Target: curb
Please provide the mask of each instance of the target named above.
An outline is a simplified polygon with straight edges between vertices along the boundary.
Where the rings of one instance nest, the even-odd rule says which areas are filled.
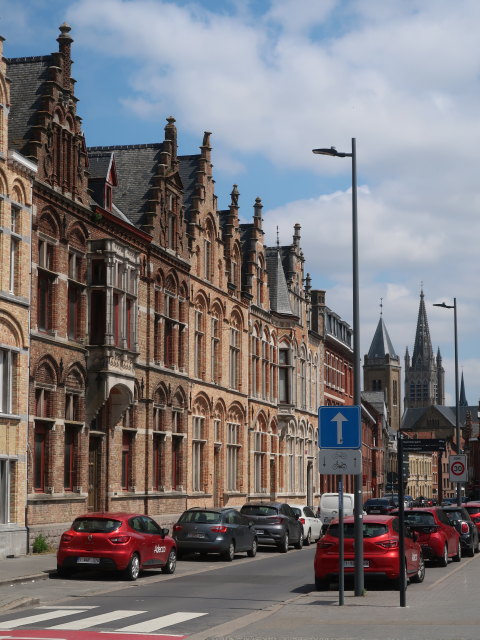
[[[25,582],[32,582],[38,580],[42,580],[50,578],[50,573],[54,573],[54,571],[49,571],[48,573],[42,572],[42,573],[25,576],[8,578],[4,579],[0,579],[0,585],[5,585],[18,583]]]
[[[40,603],[40,598],[32,597],[25,597],[4,603],[0,603],[0,611],[7,611],[23,607],[36,605]]]

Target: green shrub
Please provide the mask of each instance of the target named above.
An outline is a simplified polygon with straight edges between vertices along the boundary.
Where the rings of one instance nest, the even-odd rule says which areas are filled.
[[[50,550],[50,547],[46,539],[43,535],[44,534],[37,534],[34,540],[32,549],[34,554],[35,553],[44,553]]]

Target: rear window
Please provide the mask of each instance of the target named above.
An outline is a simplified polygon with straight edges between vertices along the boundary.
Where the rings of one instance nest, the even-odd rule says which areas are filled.
[[[302,510],[299,508],[295,507],[291,507],[292,510],[295,515],[302,516]]]
[[[475,514],[480,512],[480,506],[469,506],[465,507],[469,514]]]
[[[221,522],[221,513],[213,511],[201,510],[196,510],[194,511],[187,511],[183,513],[179,520],[180,523],[198,523],[217,524]]]
[[[364,538],[369,538],[378,537],[388,533],[388,526],[384,524],[370,523],[363,523],[363,534]],[[354,538],[354,523],[348,523],[344,525],[344,538]],[[328,530],[328,535],[335,537],[339,537],[339,524],[332,524]]]
[[[390,500],[385,498],[379,498],[375,499],[371,499],[367,500],[366,505],[366,506],[379,505],[388,505],[390,504]]]
[[[428,512],[405,512],[404,516],[405,518],[405,522],[412,527],[417,526],[435,526],[435,519],[433,514]]]
[[[78,518],[73,522],[72,527],[73,530],[78,532],[99,533],[109,533],[115,531],[121,526],[122,522],[118,520],[105,518]]]
[[[461,520],[462,520],[466,517],[463,515],[461,510],[445,510],[444,514],[445,513],[450,521]]]
[[[276,507],[263,505],[245,505],[241,508],[241,512],[243,515],[262,516],[273,516],[278,514],[278,510]]]

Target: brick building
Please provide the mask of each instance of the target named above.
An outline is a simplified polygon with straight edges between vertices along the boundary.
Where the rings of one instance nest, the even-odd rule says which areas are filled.
[[[27,465],[28,366],[29,354],[30,270],[32,198],[32,179],[36,172],[36,165],[9,146],[10,112],[10,84],[6,77],[6,64],[2,54],[3,38],[0,42],[0,254],[2,261],[0,272],[0,557],[26,552],[27,540],[25,516]]]
[[[15,457],[16,480],[11,482],[11,516],[30,531],[30,540],[40,531],[55,538],[76,515],[93,510],[140,510],[168,523],[185,508],[198,505],[240,505],[253,498],[281,499],[314,504],[331,480],[320,478],[316,462],[318,405],[353,403],[351,328],[324,304],[325,292],[312,289],[301,246],[300,224],[294,226],[292,243],[267,247],[262,226],[262,201],[257,197],[248,223],[240,221],[240,193],[234,184],[227,210],[218,210],[212,161],[211,134],[205,131],[198,153],[179,156],[175,118],[169,116],[160,142],[142,145],[87,147],[83,136],[72,75],[70,26],[61,25],[57,52],[40,57],[8,59],[1,75],[4,87],[12,86],[9,137],[13,155],[5,185],[2,215],[3,241],[16,237],[5,204],[12,198],[24,216],[21,237],[28,261],[31,234],[31,292],[28,278],[22,279],[22,296],[11,296],[3,269],[1,313],[9,314],[6,304],[20,307],[18,337],[1,337],[0,354],[14,353],[21,403],[16,450],[1,442],[0,460]],[[374,474],[374,437],[379,423],[372,407],[362,412],[368,474]],[[28,416],[28,472],[26,496],[19,487],[24,474]],[[7,435],[12,419],[10,414],[0,428]],[[23,185],[21,194],[14,189],[15,180]],[[20,517],[26,503],[27,523]],[[27,320],[31,295],[30,327]]]

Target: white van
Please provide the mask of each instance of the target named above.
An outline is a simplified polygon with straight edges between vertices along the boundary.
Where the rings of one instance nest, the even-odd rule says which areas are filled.
[[[324,528],[333,519],[338,517],[339,497],[339,493],[325,493],[320,496],[319,511],[320,518]],[[343,513],[344,517],[354,515],[354,494],[348,493],[343,493]]]

